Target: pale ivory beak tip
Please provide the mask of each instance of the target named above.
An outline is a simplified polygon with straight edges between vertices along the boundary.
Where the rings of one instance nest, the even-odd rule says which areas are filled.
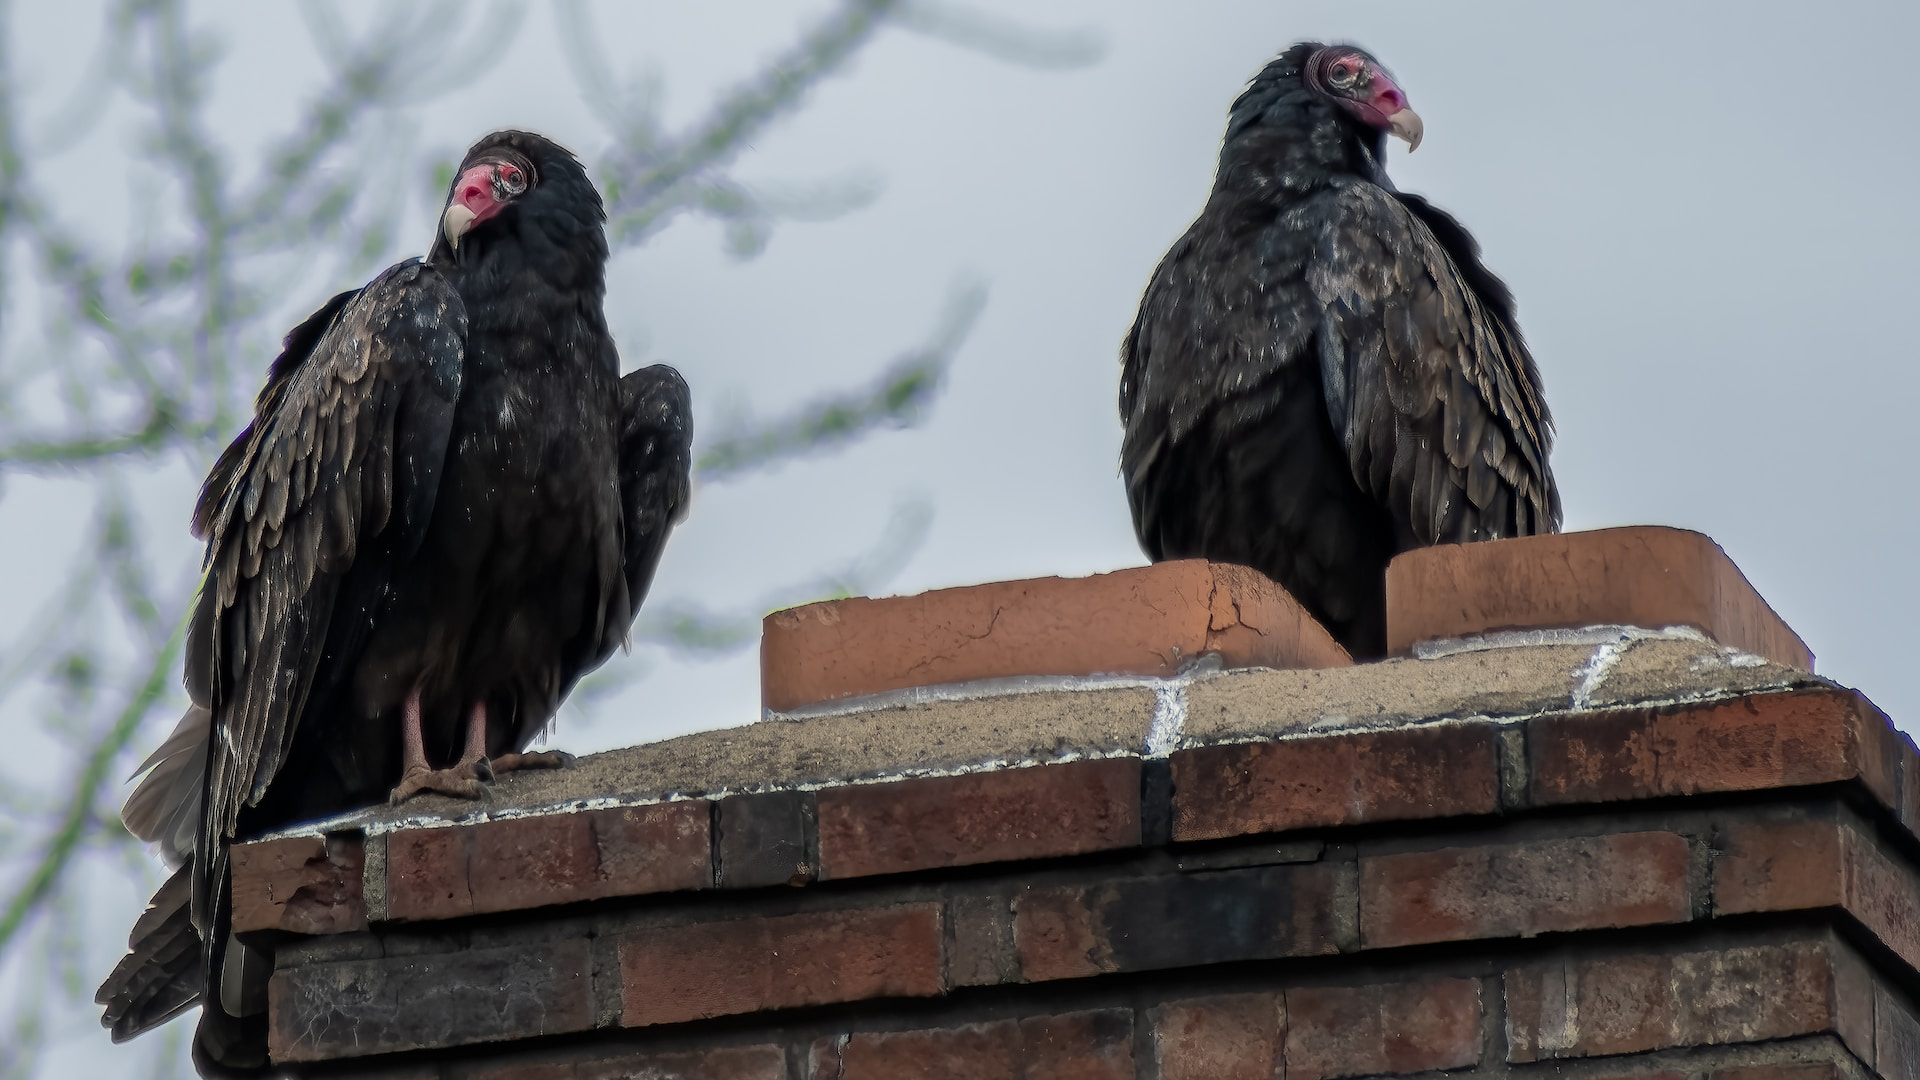
[[[459,239],[470,227],[476,216],[473,211],[461,204],[455,203],[448,206],[443,217],[443,233],[451,246],[457,251]]]

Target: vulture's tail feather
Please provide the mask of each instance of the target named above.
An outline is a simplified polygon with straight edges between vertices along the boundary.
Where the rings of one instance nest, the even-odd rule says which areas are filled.
[[[129,832],[143,841],[157,845],[168,866],[178,868],[192,856],[201,813],[211,732],[211,712],[197,703],[189,708],[167,740],[135,770],[135,775],[145,774],[122,808],[122,820]]]
[[[130,950],[96,993],[96,1002],[106,1007],[101,1023],[111,1031],[114,1042],[123,1042],[162,1024],[201,1001],[203,987],[201,937],[191,924],[190,907],[192,873],[190,865],[179,868],[158,890],[129,935]]]

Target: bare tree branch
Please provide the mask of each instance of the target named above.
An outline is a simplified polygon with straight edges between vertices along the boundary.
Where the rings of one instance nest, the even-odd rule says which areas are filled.
[[[114,766],[156,701],[162,696],[185,636],[186,622],[183,618],[155,655],[142,681],[102,739],[94,746],[72,784],[67,805],[35,868],[0,913],[0,954],[4,952],[34,909],[52,894],[94,817],[93,807]]]
[[[942,388],[946,372],[985,305],[986,288],[975,283],[956,290],[930,339],[896,359],[882,374],[863,388],[824,397],[780,418],[769,420],[737,419],[723,420],[720,434],[709,442],[696,459],[696,478],[711,483],[810,454],[830,451],[882,428],[911,426]]]
[[[480,10],[458,0],[379,6],[357,27],[323,2],[300,8],[327,74],[287,108],[286,128],[259,153],[237,154],[208,109],[221,56],[190,0],[108,0],[85,78],[36,122],[14,63],[35,46],[19,37],[9,0],[0,0],[0,474],[34,475],[95,503],[96,517],[73,531],[65,564],[48,570],[47,595],[0,657],[0,716],[24,725],[39,717],[41,754],[0,786],[0,962],[56,989],[18,1002],[0,1052],[0,1076],[29,1075],[55,1019],[80,1007],[91,955],[75,888],[77,866],[131,874],[146,859],[107,806],[134,743],[177,677],[186,591],[132,498],[155,477],[199,472],[241,423],[257,372],[286,328],[331,289],[399,255],[394,238],[407,193],[431,164],[415,147],[409,111],[492,69],[512,45],[525,6],[497,0]],[[893,25],[1018,64],[1068,67],[1092,55],[1084,35],[1047,33],[917,0],[843,0],[682,130],[664,128],[658,80],[632,58],[608,56],[581,0],[557,0],[556,13],[584,95],[614,138],[599,165],[616,249],[632,252],[683,212],[719,221],[730,253],[750,258],[782,222],[826,220],[872,203],[880,185],[862,175],[810,185],[744,184],[731,168],[753,139],[800,108],[812,90]],[[929,338],[865,383],[764,418],[724,421],[698,454],[700,481],[716,483],[921,421],[984,305],[984,287],[958,288]],[[131,196],[139,230],[124,243],[101,242],[85,229],[47,156],[96,129],[104,116],[136,132],[123,157],[145,180]],[[873,549],[828,573],[794,582],[763,599],[768,606],[879,588],[918,550],[934,511],[924,500],[908,500]],[[718,614],[662,599],[646,608],[634,640],[710,656],[751,642],[764,609]],[[645,671],[632,663],[583,685],[574,707]],[[181,1062],[178,1032],[153,1045],[157,1077]]]

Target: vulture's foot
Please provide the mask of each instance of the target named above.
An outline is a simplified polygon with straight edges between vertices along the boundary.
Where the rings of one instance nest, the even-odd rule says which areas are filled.
[[[403,703],[403,775],[390,795],[390,805],[396,805],[419,794],[434,792],[458,798],[476,800],[489,797],[493,775],[486,756],[486,707],[484,701],[474,703],[468,715],[465,752],[457,763],[448,768],[435,770],[429,764],[423,747],[420,689],[416,683]]]
[[[486,763],[484,759],[476,761],[463,761],[449,768],[436,770],[421,766],[408,768],[390,795],[390,805],[397,805],[417,795],[432,792],[465,799],[478,800],[490,797],[489,774],[485,771]]]
[[[574,762],[574,755],[561,751],[550,750],[545,752],[503,754],[493,758],[485,764],[490,777],[502,773],[530,769],[570,768]]]

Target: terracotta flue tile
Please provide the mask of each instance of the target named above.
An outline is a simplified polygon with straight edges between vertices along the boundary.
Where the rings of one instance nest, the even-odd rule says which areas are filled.
[[[1285,591],[1258,573],[1241,567],[1189,559],[1076,579],[1044,578],[939,590],[908,597],[827,601],[769,614],[762,639],[762,690],[765,707],[779,711],[885,691],[1002,677],[1113,674],[1168,676],[1203,654],[1218,654],[1228,667],[1315,668],[1348,666],[1351,658]]]
[[[1693,627],[1718,643],[1795,668],[1812,671],[1813,656],[1801,639],[1777,616],[1718,545],[1701,533],[1665,527],[1639,526],[1418,549],[1395,557],[1387,572],[1388,650],[1404,654],[1417,642],[1507,630],[1558,629],[1617,624],[1648,628]]]

